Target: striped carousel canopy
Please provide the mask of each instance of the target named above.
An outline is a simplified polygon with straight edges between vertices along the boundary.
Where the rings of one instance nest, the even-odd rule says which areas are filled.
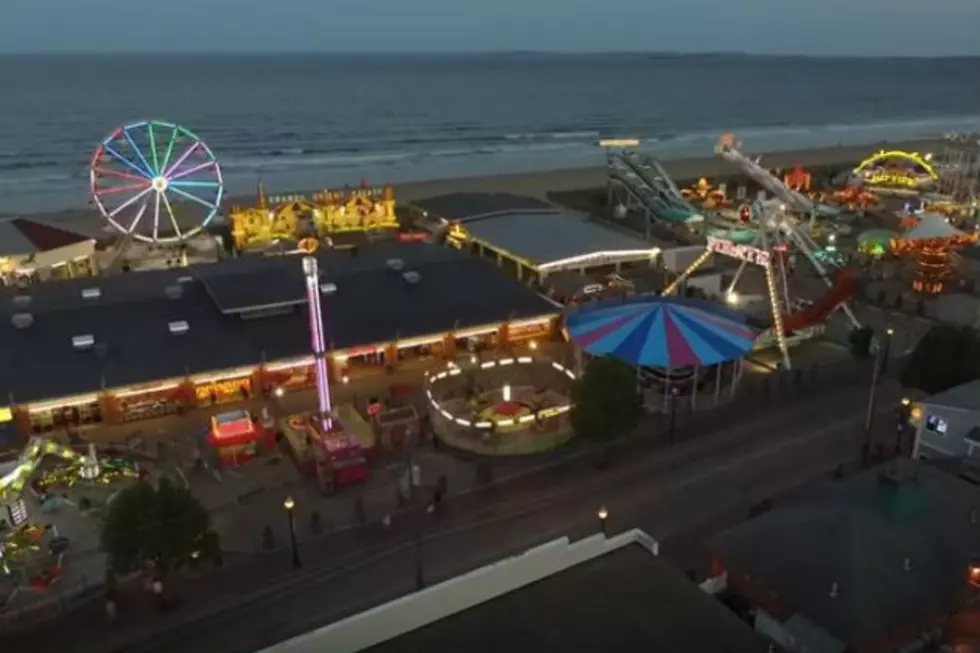
[[[597,356],[612,355],[634,366],[666,368],[678,368],[690,366],[708,366],[738,359],[751,350],[757,333],[747,325],[744,316],[711,303],[680,298],[655,296],[625,302],[605,303],[584,307],[566,318],[566,327],[573,341],[589,354]]]

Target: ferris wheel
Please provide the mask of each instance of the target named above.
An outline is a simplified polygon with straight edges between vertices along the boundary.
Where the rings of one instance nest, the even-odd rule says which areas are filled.
[[[190,130],[172,123],[156,121],[141,121],[117,128],[95,149],[90,166],[90,189],[94,202],[110,227],[125,237],[153,244],[178,244],[202,231],[217,216],[223,192],[223,179],[218,161],[208,146]]]

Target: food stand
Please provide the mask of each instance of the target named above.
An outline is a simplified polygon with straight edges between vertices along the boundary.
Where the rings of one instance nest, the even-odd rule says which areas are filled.
[[[219,413],[211,417],[209,430],[206,439],[208,444],[215,449],[223,466],[236,466],[254,459],[258,453],[259,446],[273,447],[274,443],[273,433],[254,420],[249,412],[244,409]]]

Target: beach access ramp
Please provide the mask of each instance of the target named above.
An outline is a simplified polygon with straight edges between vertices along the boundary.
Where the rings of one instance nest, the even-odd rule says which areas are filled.
[[[629,150],[615,150],[608,150],[607,164],[610,181],[622,186],[653,218],[664,221],[682,223],[702,222],[705,218],[685,199],[676,185],[656,159],[647,154]]]

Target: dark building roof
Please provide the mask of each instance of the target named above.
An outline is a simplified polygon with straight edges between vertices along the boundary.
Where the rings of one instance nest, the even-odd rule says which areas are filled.
[[[924,463],[907,460],[839,481],[822,483],[772,511],[714,537],[713,548],[725,566],[776,592],[781,600],[843,642],[854,643],[891,635],[909,622],[944,615],[965,585],[967,567],[980,551],[980,526],[975,518],[980,507],[980,488]]]
[[[21,218],[17,218],[12,220],[0,222],[0,256],[22,256],[47,251],[90,240],[91,238],[62,228],[36,221]]]
[[[676,652],[681,653],[748,653],[768,651],[768,644],[753,629],[659,558],[635,544],[598,557],[537,582],[371,648],[365,653],[497,653],[501,651],[532,651],[572,653]]]
[[[163,379],[304,355],[309,352],[308,315],[300,257],[245,258],[185,269],[128,273],[100,279],[66,280],[30,287],[30,305],[17,305],[13,288],[0,291],[0,397],[21,403]],[[331,251],[320,254],[321,281],[336,284],[336,293],[322,295],[325,333],[335,349],[381,343],[507,320],[535,317],[557,312],[555,306],[495,267],[451,249],[424,243],[383,243],[351,253]],[[268,315],[250,314],[248,309],[269,303],[270,298],[286,304],[280,313]],[[96,345],[87,351],[74,350],[72,336],[93,335]],[[34,322],[26,328],[15,328],[13,314],[31,312]],[[170,334],[169,322],[186,321],[190,329],[183,335]],[[410,269],[422,275],[418,283],[410,284],[402,275]],[[402,260],[402,273],[386,265],[388,259]],[[86,298],[82,291],[98,287],[99,296]]]
[[[553,210],[552,206],[539,199],[506,193],[462,192],[431,197],[411,202],[413,205],[435,216],[448,220],[463,220],[477,216],[511,212],[527,212],[541,210]]]

